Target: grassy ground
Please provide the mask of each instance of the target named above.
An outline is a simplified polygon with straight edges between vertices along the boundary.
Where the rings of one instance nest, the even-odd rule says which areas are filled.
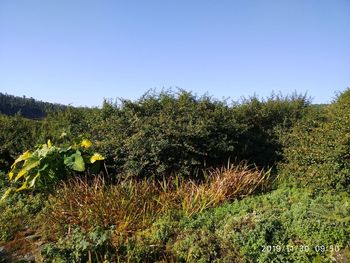
[[[23,259],[50,262],[157,262],[295,262],[349,262],[350,222],[350,199],[347,193],[331,192],[319,195],[306,188],[292,188],[281,185],[276,190],[266,189],[266,184],[270,181],[269,173],[242,165],[214,171],[203,182],[182,181],[178,178],[161,181],[144,181],[127,180],[111,185],[99,178],[89,182],[82,179],[76,179],[68,182],[62,186],[52,195],[16,195],[1,204],[0,225],[0,244],[8,254],[7,260]]]

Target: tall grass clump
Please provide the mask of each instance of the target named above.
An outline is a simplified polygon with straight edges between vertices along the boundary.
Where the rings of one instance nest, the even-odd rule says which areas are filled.
[[[51,214],[55,221],[65,222],[61,225],[78,225],[87,230],[96,226],[107,227],[113,225],[118,231],[127,233],[145,227],[158,215],[172,209],[183,210],[185,215],[190,216],[207,208],[215,206],[223,202],[247,196],[265,188],[269,179],[270,171],[266,172],[255,167],[251,167],[244,162],[236,166],[232,165],[220,169],[210,170],[207,177],[204,181],[184,180],[179,177],[169,178],[162,180],[146,180],[126,179],[114,185],[107,185],[102,177],[97,177],[90,181],[79,177],[73,178],[64,184],[57,192]]]
[[[114,226],[117,232],[126,234],[146,226],[157,213],[158,208],[156,200],[153,200],[157,190],[153,184],[149,184],[145,181],[138,181],[130,180],[116,185],[108,186],[102,177],[96,177],[91,181],[81,178],[74,178],[63,184],[62,188],[58,190],[55,200],[55,204],[52,208],[51,218],[56,222],[60,222],[61,226],[78,226],[88,231],[97,226],[106,227]],[[68,232],[70,229],[61,229]]]
[[[262,190],[266,190],[267,182],[269,182],[270,174],[270,170],[266,171],[260,170],[256,167],[251,166],[244,162],[237,165],[229,164],[225,167],[209,170],[207,177],[203,183],[197,183],[190,180],[190,181],[181,185],[175,193],[175,194],[181,198],[181,209],[186,216],[191,216],[211,207],[214,207],[224,202],[242,198]]]
[[[104,242],[112,249],[113,253],[125,253],[125,246],[143,232],[150,228],[157,219],[169,213],[176,213],[183,217],[191,217],[204,211],[209,208],[217,206],[224,202],[250,195],[264,188],[269,178],[269,171],[265,172],[244,164],[236,166],[231,165],[222,169],[208,171],[208,176],[204,181],[184,180],[180,177],[166,178],[162,180],[146,180],[126,179],[114,185],[107,185],[103,178],[99,177],[89,181],[82,178],[75,178],[64,183],[52,200],[52,205],[46,217],[49,223],[49,228],[43,227],[42,231],[46,232],[47,239],[58,243],[55,249],[62,251],[66,249],[67,245],[76,234],[78,230],[80,234],[87,236],[98,229],[108,232],[109,239]]]
[[[243,162],[238,165],[230,164],[230,163],[225,167],[215,169],[210,172],[211,183],[210,188],[219,190],[223,196],[223,200],[231,200],[239,197],[240,198],[250,195],[258,190],[263,190],[269,187],[268,184],[271,172],[271,169],[265,171],[254,166],[250,165],[246,162]]]

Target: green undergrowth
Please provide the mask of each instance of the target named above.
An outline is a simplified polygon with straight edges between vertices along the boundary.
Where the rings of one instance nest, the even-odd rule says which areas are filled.
[[[178,210],[173,210],[161,216],[148,228],[134,232],[119,243],[116,239],[117,235],[113,227],[104,229],[96,228],[88,232],[76,226],[69,237],[62,236],[57,243],[50,243],[43,251],[44,258],[80,262],[92,256],[98,263],[105,259],[138,262],[172,261],[177,262],[335,262],[348,262],[350,239],[350,197],[345,193],[331,193],[315,196],[307,189],[297,189],[281,188],[272,192],[226,203],[189,217],[184,215]]]
[[[17,233],[28,231],[32,232],[36,230],[39,225],[41,224],[40,220],[37,220],[44,211],[44,210],[47,205],[47,196],[43,194],[30,195],[22,194],[15,194],[4,201],[0,202],[0,244],[13,239]]]
[[[178,262],[349,262],[350,228],[350,196],[345,192],[329,192],[325,194],[317,194],[306,188],[291,188],[280,186],[278,190],[216,205],[193,215],[187,215],[177,208],[153,215],[153,223],[134,228],[130,231],[123,232],[121,228],[111,223],[104,226],[98,223],[87,230],[80,224],[66,224],[66,232],[59,232],[53,237],[47,229],[55,226],[46,215],[54,205],[54,198],[43,195],[35,195],[25,196],[16,194],[1,204],[0,225],[0,244],[16,241],[19,232],[33,233],[45,243],[39,248],[37,262],[110,262]]]
[[[306,189],[279,189],[274,192],[229,203],[223,205],[207,211],[192,218],[183,218],[175,223],[162,219],[156,223],[153,232],[159,242],[165,244],[168,249],[170,248],[179,261],[200,262],[312,262],[314,260],[322,260],[318,262],[330,262],[332,257],[336,256],[336,250],[346,249],[350,242],[350,197],[346,194],[329,194],[322,196],[312,197]],[[314,251],[323,246],[327,249],[324,253]]]

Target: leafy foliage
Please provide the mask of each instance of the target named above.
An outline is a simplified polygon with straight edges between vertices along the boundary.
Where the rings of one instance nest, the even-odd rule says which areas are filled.
[[[114,250],[111,244],[111,238],[112,229],[105,230],[100,227],[96,227],[96,228],[87,232],[83,232],[80,228],[75,228],[72,230],[72,234],[67,237],[69,238],[62,238],[55,244],[46,244],[42,250],[42,255],[46,261],[63,262],[108,262],[112,259]]]
[[[237,103],[233,108],[233,114],[236,118],[239,124],[245,127],[238,139],[235,155],[242,159],[247,160],[261,166],[273,165],[277,162],[283,160],[283,145],[280,136],[281,133],[286,133],[308,113],[311,108],[309,99],[304,95],[299,95],[295,93],[289,96],[283,96],[280,94],[273,94],[265,100],[261,100],[256,97],[252,97],[248,99],[244,99],[241,103]]]
[[[41,123],[38,121],[29,120],[24,118],[17,114],[16,116],[10,117],[4,115],[0,115],[0,170],[7,171],[11,164],[17,156],[21,153],[26,149],[33,148],[36,144],[40,136],[41,130]]]
[[[331,258],[349,248],[350,224],[349,196],[345,194],[329,194],[312,198],[311,192],[306,189],[297,190],[281,188],[271,193],[260,196],[253,196],[230,204],[228,203],[189,218],[164,217],[155,223],[151,231],[154,238],[153,243],[171,250],[177,261],[202,262],[311,262],[318,258],[323,262],[331,262]],[[315,250],[316,245],[319,248],[324,245],[325,251]],[[267,246],[276,247],[271,250],[267,250]]]
[[[115,173],[122,173],[135,176],[147,177],[154,176],[161,177],[165,175],[178,174],[185,176],[192,176],[200,175],[202,170],[211,167],[219,167],[225,164],[229,160],[247,160],[260,166],[266,166],[271,165],[282,158],[282,145],[278,136],[281,131],[288,130],[305,112],[309,108],[309,103],[305,96],[294,95],[287,97],[275,94],[266,100],[260,100],[254,97],[231,105],[224,101],[219,101],[207,96],[197,97],[188,92],[182,91],[176,93],[175,92],[147,93],[137,101],[121,100],[120,103],[104,102],[102,109],[95,109],[67,107],[49,112],[47,117],[39,122],[26,120],[20,117],[12,118],[6,117],[6,126],[0,128],[0,139],[5,142],[6,147],[0,145],[0,159],[8,166],[18,154],[40,142],[49,140],[68,146],[67,142],[74,142],[74,138],[81,136],[92,138],[96,143],[93,147],[106,157],[106,164]],[[66,134],[65,138],[60,137],[62,133]]]
[[[37,148],[34,152],[26,151],[14,161],[8,174],[10,181],[21,185],[19,188],[15,189],[16,192],[28,189],[37,189],[48,190],[56,183],[65,179],[73,172],[84,172],[87,166],[94,172],[98,172],[100,163],[97,161],[104,160],[103,156],[97,153],[92,154],[88,149],[92,144],[89,140],[84,140],[79,144],[75,144],[66,148],[57,147],[52,145],[50,139],[47,144],[43,144]],[[5,193],[4,198],[14,190],[13,188],[9,188]]]
[[[40,220],[36,221],[37,217],[42,211],[45,206],[46,196],[40,194],[35,196],[29,195],[14,194],[7,198],[5,202],[0,202],[0,241],[8,241],[14,238],[14,236],[20,232],[29,230],[33,231],[41,224]]]
[[[286,135],[285,141],[285,150],[286,162],[280,166],[280,180],[291,185],[298,186],[308,186],[316,191],[326,191],[333,189],[350,192],[349,184],[350,182],[350,158],[349,160],[350,152],[350,90],[348,90],[340,95],[335,102],[323,111],[315,110],[301,122],[294,127],[292,133]]]
[[[207,96],[197,97],[185,91],[181,91],[177,94],[166,92],[155,94],[147,94],[136,102],[122,100],[120,104],[112,104],[105,102],[101,111],[93,117],[93,123],[89,124],[91,128],[91,135],[96,142],[97,149],[105,155],[107,164],[112,165],[117,172],[122,172],[135,176],[155,176],[160,177],[164,175],[179,174],[186,176],[200,175],[202,170],[211,167],[219,167],[225,164],[229,160],[247,160],[260,166],[268,166],[281,159],[281,143],[278,136],[278,129],[287,130],[302,116],[309,104],[305,97],[294,95],[290,97],[273,96],[266,101],[261,101],[255,98],[231,105],[225,102],[215,100]]]

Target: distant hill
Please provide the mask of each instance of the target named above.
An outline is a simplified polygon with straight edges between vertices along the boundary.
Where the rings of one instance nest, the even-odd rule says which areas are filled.
[[[46,117],[48,111],[60,109],[64,109],[68,106],[63,105],[39,101],[33,98],[29,98],[10,95],[4,94],[0,92],[0,113],[7,115],[16,115],[14,114],[19,113],[24,117],[31,119],[40,119]]]

